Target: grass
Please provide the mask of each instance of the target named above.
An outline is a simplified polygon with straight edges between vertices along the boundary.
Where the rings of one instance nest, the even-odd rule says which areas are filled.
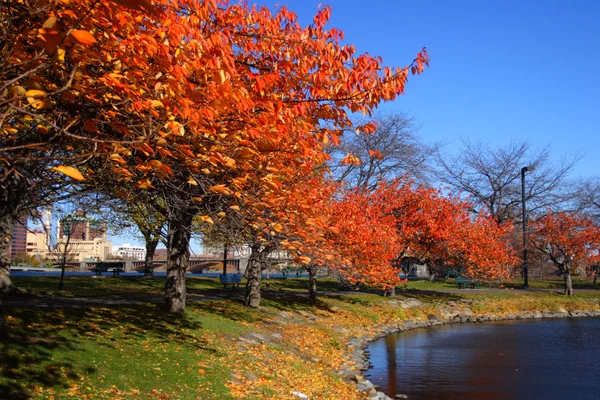
[[[408,290],[444,290],[457,289],[456,283],[455,279],[438,279],[433,282],[426,280],[409,280],[408,285]],[[544,280],[529,280],[529,285],[531,289],[560,290],[564,290],[564,280],[558,277]],[[504,289],[523,289],[523,281],[519,279],[514,279],[507,282],[481,282],[481,288]],[[600,289],[600,284],[594,285],[591,279],[582,277],[573,277],[573,286],[574,290],[593,290]]]
[[[217,361],[226,347],[215,334],[237,335],[246,330],[241,324],[194,309],[185,319],[171,318],[152,305],[114,309],[99,308],[52,310],[9,310],[7,326],[0,329],[0,339],[2,350],[0,392],[12,399],[26,398],[34,393],[41,397],[55,395],[67,399],[91,396],[106,398],[123,395],[153,395],[152,389],[167,393],[179,393],[180,398],[192,398],[199,386],[211,386],[214,394],[226,398],[228,391],[225,385],[227,371]],[[206,362],[203,374],[196,372]]]
[[[397,298],[390,299],[374,293],[338,293],[335,281],[321,281],[318,289],[327,291],[328,295],[321,295],[317,307],[310,306],[305,292],[308,284],[306,279],[271,280],[269,289],[264,291],[261,310],[243,307],[240,297],[242,290],[234,291],[231,299],[201,301],[188,304],[185,317],[170,316],[154,305],[51,309],[14,308],[5,310],[6,322],[0,329],[0,397],[14,399],[124,399],[135,398],[182,399],[256,399],[291,398],[291,391],[299,391],[313,398],[359,399],[361,395],[332,371],[339,369],[347,357],[347,342],[350,337],[362,336],[372,331],[374,325],[413,319],[424,319],[431,313],[435,314],[451,300],[463,308],[467,303],[475,313],[494,313],[505,314],[518,312],[598,309],[598,292],[588,292],[569,297],[550,292],[523,292],[512,290],[497,292],[462,291],[454,293],[431,290],[454,288],[454,281],[432,283],[412,280],[407,291],[399,290]],[[16,284],[33,292],[75,297],[120,297],[161,296],[165,279],[68,277],[63,291],[56,290],[57,279],[51,277],[35,278],[14,278]],[[188,286],[190,293],[212,293],[223,290],[217,278],[189,278]],[[425,304],[417,309],[401,309],[396,302],[406,298],[417,298]],[[240,337],[248,338],[252,334],[260,334],[270,339],[266,342],[260,340],[240,341]]]
[[[97,277],[77,276],[64,278],[64,290],[58,290],[59,277],[46,276],[44,277],[13,277],[13,282],[16,286],[33,294],[45,294],[64,297],[114,297],[123,298],[163,296],[165,277],[159,277],[150,279],[141,277],[113,277],[107,276]],[[263,279],[262,284],[263,289],[284,292],[307,292],[309,285],[307,278],[290,278],[286,279]],[[204,277],[189,277],[185,280],[188,294],[203,293],[214,291],[220,292],[224,289],[218,278]],[[337,280],[333,279],[320,279],[318,285],[319,291],[339,291]],[[245,279],[242,279],[241,286],[245,285]]]

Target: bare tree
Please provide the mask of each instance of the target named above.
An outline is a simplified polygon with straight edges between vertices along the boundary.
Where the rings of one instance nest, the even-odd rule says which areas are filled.
[[[372,190],[380,179],[390,179],[406,175],[410,175],[412,179],[423,182],[428,181],[433,170],[432,163],[439,148],[438,144],[430,145],[424,144],[416,134],[417,128],[413,119],[401,113],[381,113],[370,119],[377,123],[377,128],[373,134],[355,134],[355,128],[344,133],[341,144],[331,149],[332,160],[331,169],[337,181],[346,181],[352,187]],[[358,159],[361,163],[345,163],[344,158],[347,154],[351,154]],[[354,122],[354,127],[361,126],[367,123],[366,119],[356,118]]]
[[[512,141],[505,147],[493,148],[480,141],[473,141],[463,138],[457,154],[440,155],[438,159],[439,167],[437,174],[439,180],[450,187],[454,192],[469,195],[478,209],[485,208],[500,223],[511,219],[516,220],[521,218],[521,169],[526,166],[534,166],[533,171],[528,171],[526,177],[525,196],[529,213],[557,207],[565,203],[569,198],[566,188],[566,178],[568,173],[579,158],[578,154],[555,165],[551,162],[549,145],[539,150],[533,149],[527,141]]]
[[[573,183],[572,191],[574,196],[574,205],[577,210],[583,212],[591,217],[596,223],[600,223],[600,177],[593,177]]]
[[[154,203],[145,198],[145,193],[135,193],[131,192],[126,198],[114,199],[104,202],[103,213],[107,218],[110,230],[116,234],[123,234],[125,233],[143,238],[146,251],[144,269],[144,276],[153,277],[154,273],[152,263],[156,249],[160,242],[167,246],[166,217],[151,204],[160,203],[160,199],[154,199]]]
[[[76,211],[77,207],[74,203],[55,205],[52,210],[52,214],[56,219],[57,224],[55,234],[51,233],[53,227],[50,221],[44,221],[45,216],[43,216],[38,213],[36,217],[39,221],[46,238],[46,256],[52,261],[54,265],[59,265],[61,269],[61,274],[58,287],[61,291],[63,289],[66,264],[68,262],[76,261],[78,253],[82,250],[78,245],[78,241],[85,230],[85,224],[94,220],[85,216],[85,213]]]

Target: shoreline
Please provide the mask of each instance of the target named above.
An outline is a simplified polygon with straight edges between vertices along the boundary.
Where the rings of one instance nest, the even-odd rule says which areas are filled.
[[[600,317],[600,310],[583,310],[548,312],[526,312],[503,314],[475,314],[468,308],[460,311],[456,309],[454,313],[439,316],[433,313],[428,314],[426,320],[409,320],[398,323],[393,323],[386,326],[379,326],[376,333],[349,339],[348,347],[352,350],[350,364],[345,364],[343,369],[339,372],[342,377],[355,383],[356,389],[363,393],[371,400],[386,400],[405,399],[409,397],[401,393],[390,395],[377,390],[376,386],[362,375],[371,366],[368,348],[369,344],[387,336],[413,330],[449,324],[466,323],[483,323],[487,322],[548,319],[596,317]],[[354,364],[356,370],[349,366]],[[420,307],[419,304],[413,307]]]

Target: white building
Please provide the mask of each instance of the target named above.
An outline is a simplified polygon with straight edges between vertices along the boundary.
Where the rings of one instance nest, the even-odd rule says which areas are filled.
[[[41,231],[28,231],[27,234],[26,252],[31,255],[35,256],[41,259],[46,259],[48,251],[48,239],[47,234]]]
[[[59,262],[66,251],[66,258],[70,261],[102,261],[110,259],[112,246],[111,242],[107,241],[103,238],[96,238],[92,240],[71,239],[67,240],[61,237],[51,253],[52,258]]]
[[[118,246],[112,246],[112,256],[118,256],[122,257],[126,259],[135,260],[144,260],[146,255],[146,251],[145,247],[137,246],[133,246],[128,243]]]

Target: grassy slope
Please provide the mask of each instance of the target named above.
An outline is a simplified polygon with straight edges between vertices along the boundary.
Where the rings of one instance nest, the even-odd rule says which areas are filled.
[[[306,280],[291,280],[273,281],[260,310],[247,309],[239,300],[203,301],[188,305],[185,318],[168,317],[157,306],[149,305],[131,307],[76,309],[11,309],[6,311],[7,321],[0,331],[0,398],[51,398],[70,399],[93,398],[161,398],[168,399],[291,398],[291,391],[299,391],[313,398],[360,398],[360,393],[333,373],[346,360],[346,343],[348,338],[368,333],[374,325],[409,319],[420,319],[437,312],[437,307],[448,301],[470,300],[475,313],[509,313],[534,310],[556,311],[561,307],[571,310],[598,308],[597,293],[582,293],[572,299],[553,293],[518,293],[509,290],[501,293],[424,293],[410,290],[397,297],[417,297],[425,303],[423,308],[403,310],[377,294],[323,295],[317,308],[311,307],[298,292],[306,287]],[[33,291],[69,296],[94,296],[125,297],[135,295],[160,295],[164,281],[117,278],[97,279],[69,278],[64,292],[55,291],[55,278],[20,278],[17,283]],[[220,287],[216,279],[189,279],[190,292],[215,291]],[[259,340],[237,341],[240,336],[249,337],[249,333],[262,333],[268,340],[262,344]],[[430,283],[412,283],[408,285],[431,290]],[[324,281],[323,288],[334,291],[334,283]]]

